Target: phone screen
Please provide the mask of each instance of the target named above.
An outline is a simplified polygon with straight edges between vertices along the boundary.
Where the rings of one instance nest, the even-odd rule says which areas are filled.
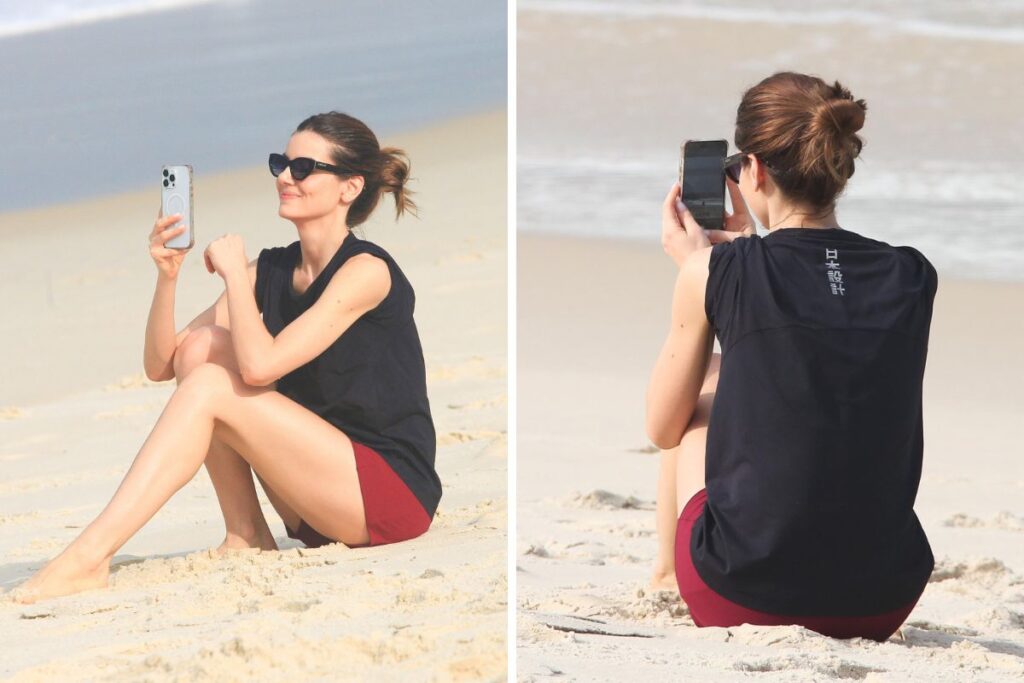
[[[682,144],[680,170],[682,191],[681,196],[683,202],[700,225],[706,229],[721,229],[725,207],[725,185],[723,163],[727,153],[728,145],[726,140],[691,141]]]

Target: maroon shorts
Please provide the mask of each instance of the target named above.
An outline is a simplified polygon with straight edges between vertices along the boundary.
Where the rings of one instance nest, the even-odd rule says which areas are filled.
[[[387,544],[407,540],[423,534],[428,528],[432,520],[411,490],[377,452],[362,444],[352,441],[359,483],[363,501],[369,537],[368,543],[348,547],[363,547]],[[287,536],[302,541],[309,548],[340,542],[321,534],[301,519],[298,528],[295,532],[286,526]]]
[[[675,570],[681,598],[687,603],[694,622],[699,627],[709,626],[728,627],[745,623],[757,625],[799,625],[822,634],[836,638],[862,637],[884,642],[901,626],[916,604],[920,595],[907,605],[887,613],[870,616],[846,617],[818,617],[777,615],[748,609],[717,594],[704,583],[693,565],[690,550],[690,544],[693,525],[703,512],[707,498],[706,489],[701,489],[687,502],[678,521],[675,545]]]

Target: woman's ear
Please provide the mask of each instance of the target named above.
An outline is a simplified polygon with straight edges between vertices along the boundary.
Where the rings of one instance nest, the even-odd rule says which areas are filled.
[[[752,177],[754,191],[763,190],[765,183],[765,168],[756,155],[750,155],[751,166],[750,166]]]
[[[344,203],[351,204],[360,195],[365,183],[364,176],[351,176],[344,179],[342,183],[342,189],[341,198]]]

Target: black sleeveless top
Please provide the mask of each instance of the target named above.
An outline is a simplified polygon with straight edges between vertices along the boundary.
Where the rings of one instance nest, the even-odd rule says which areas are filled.
[[[423,354],[413,316],[415,300],[413,288],[391,256],[383,248],[349,233],[322,272],[301,295],[293,291],[292,276],[301,256],[300,242],[260,251],[254,292],[267,329],[273,337],[315,303],[336,271],[352,256],[366,252],[386,261],[391,277],[390,291],[379,305],[361,316],[320,355],[278,379],[277,390],[342,430],[349,438],[378,452],[411,490],[432,518],[441,497],[441,483],[434,468],[436,436],[428,402]]]
[[[937,273],[927,259],[912,247],[897,247],[842,229],[785,228],[762,236],[744,237],[712,247],[705,299],[706,314],[722,346],[721,368],[707,433],[706,464],[707,504],[691,535],[691,553],[696,570],[709,587],[735,603],[757,611],[796,616],[864,616],[891,611],[914,600],[926,584],[935,563],[929,544],[913,508],[922,468],[922,386]]]

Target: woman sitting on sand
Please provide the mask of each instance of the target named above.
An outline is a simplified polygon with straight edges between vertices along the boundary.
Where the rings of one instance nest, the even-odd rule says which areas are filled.
[[[839,227],[834,203],[854,170],[867,105],[836,82],[832,87],[816,77],[784,71],[768,78],[745,92],[737,112],[735,142],[740,153],[726,160],[727,183],[734,209],[722,231],[704,231],[679,201],[676,183],[663,206],[663,245],[679,267],[672,307],[671,330],[656,363],[647,393],[647,430],[654,443],[664,450],[659,487],[660,557],[653,582],[677,586],[697,626],[772,625],[797,624],[836,638],[863,637],[884,641],[900,627],[922,594],[935,563],[929,544],[913,509],[922,467],[922,384],[937,275],[929,261],[913,247],[896,247]],[[766,237],[756,235],[749,211],[770,231]],[[722,354],[712,354],[714,334],[719,338]]]
[[[111,558],[205,463],[225,518],[226,538],[219,548],[278,549],[259,504],[251,472],[255,472],[290,535],[311,547],[338,541],[352,547],[391,543],[416,537],[428,529],[441,496],[441,485],[434,468],[435,432],[427,398],[423,354],[413,318],[414,292],[390,254],[349,231],[369,218],[383,192],[394,194],[397,214],[416,209],[405,188],[409,168],[403,151],[380,147],[374,133],[358,119],[332,111],[305,119],[291,136],[285,153],[269,156],[280,200],[278,215],[295,223],[299,239],[287,246],[265,249],[248,264],[240,235],[226,235],[213,241],[204,252],[207,269],[224,278],[225,292],[175,336],[173,314],[175,282],[186,252],[163,247],[181,228],[168,228],[182,216],[159,216],[150,237],[150,252],[160,271],[145,340],[145,375],[156,382],[176,378],[178,386],[108,506],[69,546],[17,590],[16,600],[27,602],[107,585]]]

